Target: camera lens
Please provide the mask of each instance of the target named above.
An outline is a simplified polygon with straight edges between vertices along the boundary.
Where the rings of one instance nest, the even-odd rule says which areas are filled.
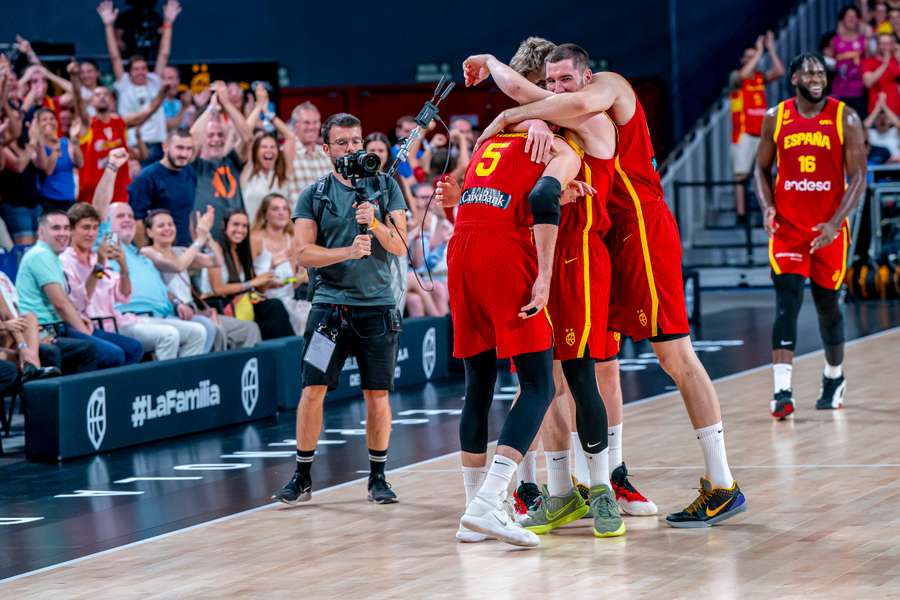
[[[367,153],[362,155],[359,159],[360,167],[361,165],[363,171],[370,175],[377,173],[380,166],[380,160],[378,156],[372,153]]]

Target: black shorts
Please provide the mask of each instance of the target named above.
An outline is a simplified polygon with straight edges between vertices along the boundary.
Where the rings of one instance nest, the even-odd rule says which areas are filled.
[[[382,390],[393,391],[401,322],[399,312],[392,307],[364,307],[315,304],[310,311],[304,335],[304,357],[313,335],[323,322],[330,331],[333,327],[337,332],[336,345],[326,373],[302,360],[302,387],[321,385],[327,385],[331,391],[338,386],[339,377],[347,357],[355,356],[360,374],[360,381],[362,390]]]

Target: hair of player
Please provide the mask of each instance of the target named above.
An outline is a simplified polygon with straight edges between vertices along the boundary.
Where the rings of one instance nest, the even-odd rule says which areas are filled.
[[[328,117],[322,125],[322,137],[325,144],[329,144],[330,140],[329,136],[330,132],[333,127],[341,127],[346,128],[361,127],[361,121],[356,117],[348,113],[337,113]]]
[[[531,73],[537,71],[543,72],[546,58],[557,46],[552,42],[543,38],[532,36],[524,40],[519,46],[516,52],[510,60],[509,65],[511,68],[521,75],[526,76]]]
[[[567,59],[571,59],[575,68],[580,71],[587,69],[590,65],[589,53],[581,47],[572,43],[567,43],[558,46],[547,55],[546,60],[547,63],[556,63]]]
[[[805,52],[796,56],[790,63],[788,73],[789,78],[792,78],[794,74],[802,69],[805,62],[809,60],[816,61],[825,68],[825,61],[823,55],[817,52]]]

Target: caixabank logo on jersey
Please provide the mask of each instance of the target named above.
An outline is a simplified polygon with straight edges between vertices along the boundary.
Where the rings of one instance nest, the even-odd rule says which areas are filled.
[[[43,447],[35,448],[44,457],[49,450],[54,458],[78,456],[274,415],[279,387],[275,381],[275,349],[264,345],[258,348],[155,363],[150,363],[59,379],[29,391],[30,419],[49,430],[34,436],[27,434],[26,444],[32,440]],[[72,423],[82,423],[83,427],[72,427]]]

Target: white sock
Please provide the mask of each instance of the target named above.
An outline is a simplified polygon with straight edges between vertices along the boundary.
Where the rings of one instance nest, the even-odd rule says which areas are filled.
[[[466,467],[462,467],[464,485],[466,497],[466,505],[467,507],[477,493],[483,482],[486,475],[486,467]]]
[[[791,390],[791,385],[792,365],[785,363],[775,363],[773,366],[774,388],[775,393],[786,390]]]
[[[826,360],[824,370],[824,377],[831,379],[836,379],[842,377],[842,365],[832,366]]]
[[[584,453],[589,469],[589,479],[591,488],[601,484],[607,486],[608,490],[612,490],[610,479],[610,468],[609,449],[607,447],[598,453]]]
[[[537,451],[533,451],[529,450],[524,456],[522,461],[517,467],[517,475],[518,483],[520,484],[524,482],[537,483],[536,469]]]
[[[517,463],[510,458],[494,454],[490,467],[478,492],[478,494],[489,500],[494,501],[498,499],[503,500],[506,496],[511,479],[516,470]]]
[[[557,496],[567,495],[571,490],[573,486],[571,478],[569,455],[569,450],[562,451],[549,451],[545,452],[548,474],[547,485],[550,495]]]
[[[585,458],[581,442],[577,432],[571,432],[572,446],[575,456],[575,476],[577,481],[584,484],[590,481],[590,474],[588,464]]]
[[[623,424],[621,423],[618,425],[608,427],[608,439],[609,461],[609,470],[612,471],[623,463],[622,450],[622,434]]]
[[[722,423],[721,422],[695,430],[703,452],[706,468],[706,476],[714,488],[730,488],[734,482],[727,460]]]

